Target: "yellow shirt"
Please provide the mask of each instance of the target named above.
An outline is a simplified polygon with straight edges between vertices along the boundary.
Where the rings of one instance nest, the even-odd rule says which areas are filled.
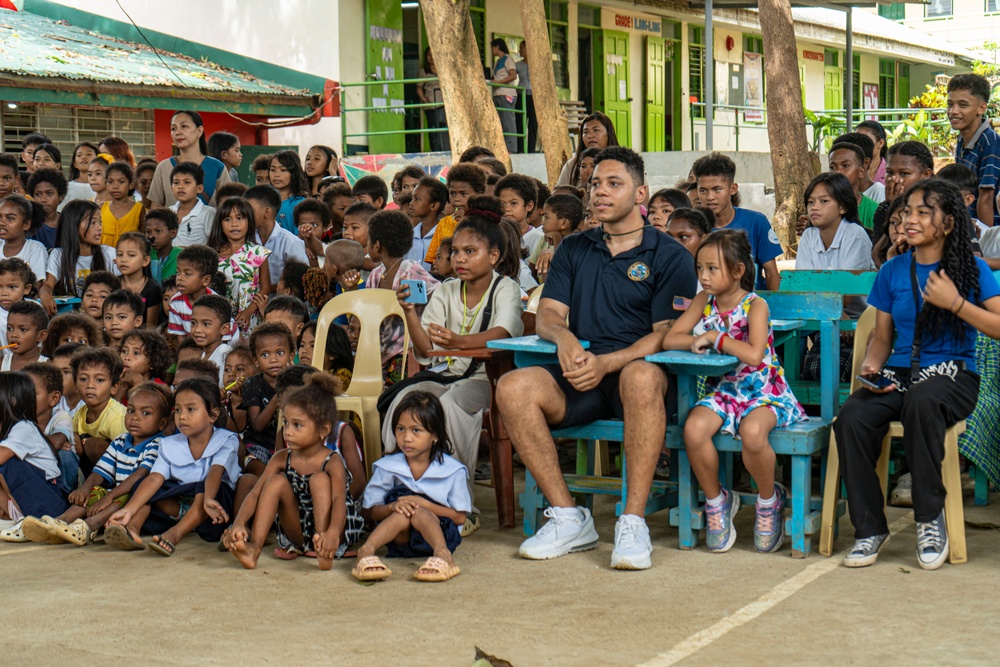
[[[439,220],[426,255],[424,261],[428,263],[433,263],[436,258],[437,251],[443,239],[450,238],[453,234],[459,223],[450,215]]]
[[[115,217],[110,208],[110,202],[105,202],[101,207],[102,235],[100,244],[115,248],[120,236],[125,233],[138,230],[144,216],[144,210],[142,204],[137,202],[127,214],[120,219]]]
[[[126,432],[125,421],[126,407],[112,398],[104,410],[95,422],[87,424],[88,405],[82,404],[74,416],[73,425],[74,432],[84,437],[99,437],[111,441]]]

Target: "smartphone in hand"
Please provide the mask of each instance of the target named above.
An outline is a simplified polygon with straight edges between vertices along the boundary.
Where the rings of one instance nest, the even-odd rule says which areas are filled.
[[[893,384],[892,381],[880,374],[874,373],[872,374],[856,376],[858,381],[865,387],[871,390],[880,392],[883,391]]]
[[[426,282],[422,280],[402,280],[400,284],[407,286],[409,290],[409,295],[403,300],[407,302],[417,305],[423,305],[428,303],[428,298],[426,286]]]

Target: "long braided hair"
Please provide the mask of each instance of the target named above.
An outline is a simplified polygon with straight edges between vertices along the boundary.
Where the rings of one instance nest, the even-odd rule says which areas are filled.
[[[939,178],[931,178],[917,183],[910,187],[902,197],[907,203],[914,194],[922,195],[924,205],[941,212],[939,217],[935,215],[934,225],[946,233],[939,270],[943,270],[955,284],[959,295],[966,297],[971,294],[971,301],[978,302],[980,297],[979,278],[979,268],[971,246],[971,219],[960,192],[954,184]],[[924,303],[916,321],[914,339],[938,338],[949,335],[956,341],[962,341],[967,333],[967,325],[951,311]],[[953,223],[949,232],[946,222],[950,217]]]

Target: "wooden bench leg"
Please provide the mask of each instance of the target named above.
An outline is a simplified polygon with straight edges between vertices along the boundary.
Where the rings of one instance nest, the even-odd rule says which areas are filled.
[[[966,539],[964,521],[964,511],[958,451],[958,429],[954,426],[946,431],[945,437],[944,458],[942,464],[942,470],[943,482],[946,490],[945,509],[948,536],[950,548],[949,562],[953,564],[965,563],[967,559]]]
[[[889,480],[889,467],[891,456],[892,437],[887,434],[883,441],[882,451],[876,465],[876,472],[880,482],[883,499],[883,509],[887,502],[889,495],[889,490],[888,486]]]
[[[840,481],[839,456],[835,436],[831,428],[830,443],[828,449],[824,482],[819,549],[820,554],[828,557],[832,555],[837,519],[837,506],[839,501]]]
[[[542,519],[542,513],[544,509],[546,501],[530,471],[526,470],[525,479],[525,490],[519,497],[524,516],[523,521],[523,532],[526,537],[530,537],[534,535]]]
[[[792,463],[792,477],[790,531],[792,543],[792,557],[797,558],[804,558],[809,556],[811,552],[811,535],[806,534],[806,525],[811,508],[811,455],[795,455],[791,457]]]

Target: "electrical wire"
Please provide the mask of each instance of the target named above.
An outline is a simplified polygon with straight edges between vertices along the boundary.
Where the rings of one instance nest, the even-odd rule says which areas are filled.
[[[220,112],[225,114],[237,121],[249,126],[270,129],[276,129],[291,126],[313,118],[318,110],[330,102],[339,91],[336,87],[310,114],[275,123],[271,122],[257,122],[249,121],[232,113],[227,109],[217,104],[189,85],[168,65],[158,50],[150,41],[122,5],[121,0],[115,0],[117,5],[166,69],[177,79],[180,84]]]

